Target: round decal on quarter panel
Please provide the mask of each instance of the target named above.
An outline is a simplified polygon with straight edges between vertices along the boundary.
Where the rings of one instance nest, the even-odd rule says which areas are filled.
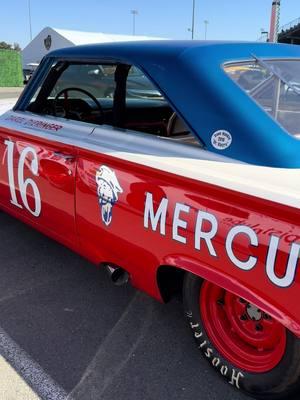
[[[232,136],[228,131],[224,130],[219,130],[215,132],[214,132],[211,138],[211,142],[212,146],[218,150],[224,150],[231,146],[232,140]]]

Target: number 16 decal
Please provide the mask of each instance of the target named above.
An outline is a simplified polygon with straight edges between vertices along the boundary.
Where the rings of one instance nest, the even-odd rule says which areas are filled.
[[[39,217],[41,210],[41,199],[39,190],[34,180],[30,178],[24,179],[24,170],[26,157],[31,154],[33,158],[30,164],[30,170],[34,176],[38,176],[38,157],[36,152],[34,148],[28,146],[23,149],[20,155],[18,166],[18,182],[21,198],[23,205],[21,205],[18,201],[16,192],[14,171],[13,160],[14,149],[15,143],[11,141],[7,140],[4,142],[7,147],[7,159],[8,175],[11,198],[11,204],[19,208],[23,209],[23,206],[35,217]],[[28,203],[27,195],[27,191],[29,186],[31,187],[35,200],[35,210],[31,209]]]

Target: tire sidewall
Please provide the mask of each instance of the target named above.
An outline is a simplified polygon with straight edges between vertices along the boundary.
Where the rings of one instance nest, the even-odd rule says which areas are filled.
[[[277,399],[286,397],[299,388],[300,384],[300,341],[291,332],[287,331],[286,351],[282,359],[276,367],[265,373],[254,373],[248,372],[237,367],[224,358],[214,345],[207,334],[201,318],[199,300],[200,291],[204,280],[192,274],[186,274],[183,287],[183,298],[185,314],[192,332],[198,348],[214,370],[234,388],[244,391],[248,394],[257,398]]]

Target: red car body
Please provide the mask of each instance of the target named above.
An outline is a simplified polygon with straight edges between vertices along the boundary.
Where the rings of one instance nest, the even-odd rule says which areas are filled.
[[[78,138],[72,142],[48,139],[50,133],[70,129],[69,125],[48,126],[49,122],[40,118],[7,114],[1,121],[0,140],[1,173],[0,200],[1,208],[74,250],[96,264],[109,264],[121,266],[130,274],[132,284],[157,299],[162,301],[162,294],[159,285],[159,274],[161,269],[167,266],[176,267],[200,276],[246,299],[270,314],[298,336],[300,336],[300,311],[297,301],[300,281],[295,268],[290,273],[287,269],[288,261],[291,254],[291,245],[300,239],[300,212],[291,207],[207,183],[197,179],[187,178],[190,167],[182,168],[179,175],[173,173],[169,164],[155,168],[151,160],[138,163],[137,156],[103,150],[96,132],[83,140],[90,133],[88,128],[79,129],[73,125],[73,134],[78,130]],[[4,141],[14,142],[14,176],[18,177],[18,164],[23,151],[28,147],[33,148],[38,157],[39,170],[34,179],[40,193],[42,209],[38,219],[22,205],[18,188],[16,192],[19,206],[12,204],[7,165],[7,146]],[[114,171],[123,190],[113,208],[113,218],[108,230],[101,220],[95,175],[100,165],[106,165]],[[235,227],[241,227],[232,240],[233,255],[242,262],[248,262],[250,257],[257,259],[255,266],[248,270],[237,267],[228,255],[226,248],[229,232]],[[276,257],[274,275],[267,271],[266,263],[272,236],[280,239],[274,253]],[[152,224],[146,208],[147,197],[155,214],[164,200],[166,205],[156,226]],[[211,217],[217,220],[217,229],[211,240],[211,249],[203,237],[195,244],[197,232],[210,232],[212,228]],[[35,210],[35,198],[30,187],[27,194],[29,209]],[[24,177],[32,176],[30,154],[24,165]],[[253,229],[257,236],[257,243],[252,243],[248,233],[243,233],[244,227]],[[30,134],[33,125],[38,126],[38,136]],[[288,286],[281,287],[280,278],[288,278]],[[201,229],[197,220],[200,211],[203,218]],[[177,226],[174,215],[177,211]],[[178,208],[178,204],[186,206]]]

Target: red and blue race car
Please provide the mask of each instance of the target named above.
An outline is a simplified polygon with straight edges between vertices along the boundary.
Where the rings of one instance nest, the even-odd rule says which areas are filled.
[[[167,301],[178,292],[182,292],[186,317],[198,347],[211,366],[232,386],[258,398],[279,399],[300,391],[300,277],[298,272],[300,248],[300,48],[296,46],[249,43],[188,42],[158,41],[84,46],[54,51],[45,57],[14,108],[0,117],[0,208],[79,253],[97,265],[106,266],[115,282],[120,285],[129,279],[133,285],[159,300]]]

